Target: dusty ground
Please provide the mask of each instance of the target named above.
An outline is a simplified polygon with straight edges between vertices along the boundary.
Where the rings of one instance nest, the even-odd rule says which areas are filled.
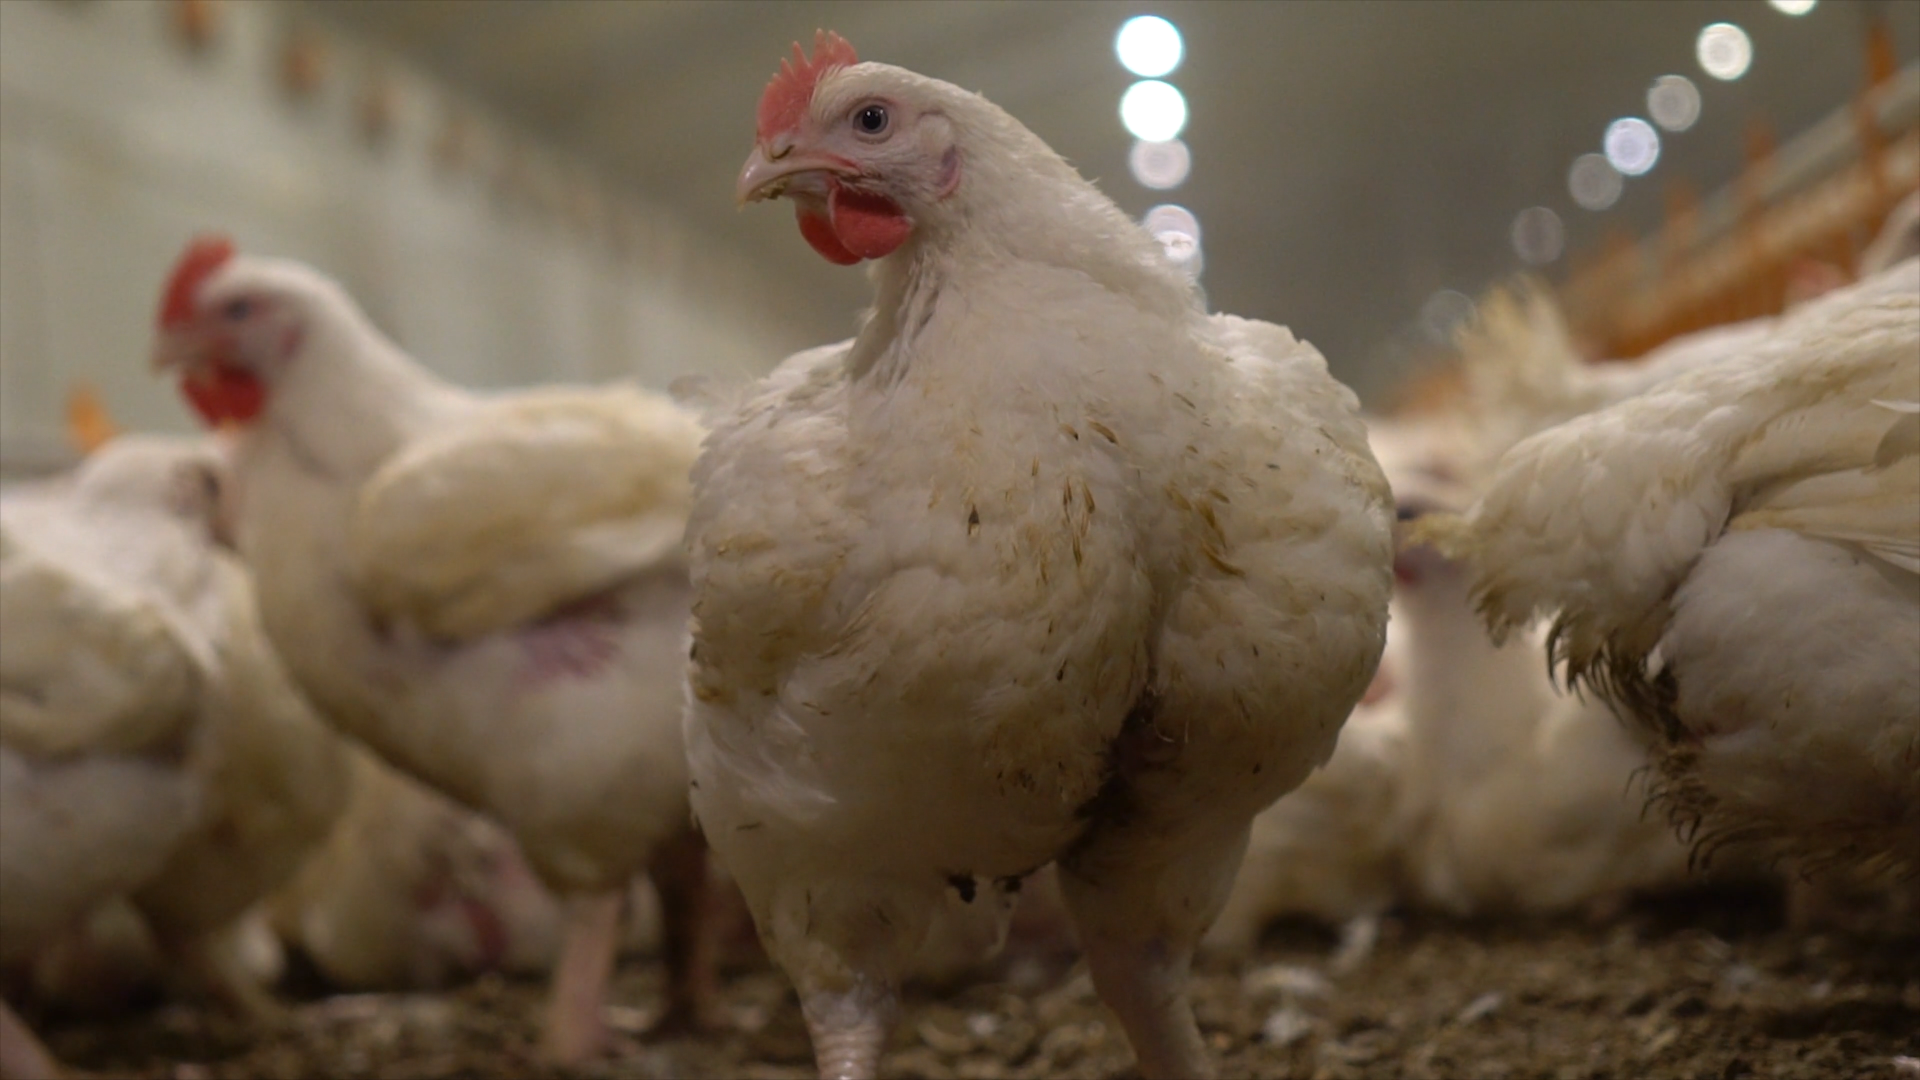
[[[1517,1078],[1920,1078],[1920,960],[1920,926],[1899,927],[1871,936],[1791,933],[1780,928],[1777,909],[1723,900],[1632,909],[1609,925],[1458,923],[1422,918],[1386,920],[1372,954],[1350,970],[1333,971],[1331,939],[1311,932],[1276,933],[1254,958],[1206,964],[1196,985],[1197,1012],[1227,1076]],[[283,1030],[249,1034],[224,1018],[177,1006],[109,1024],[54,1026],[48,1034],[57,1053],[98,1075],[214,1080],[544,1076],[530,1057],[541,987],[492,979],[448,995],[331,998],[302,1003]],[[1008,981],[914,995],[884,1067],[888,1077],[1117,1078],[1131,1075],[1127,1047],[1077,971],[1050,980],[1031,965]],[[736,1030],[709,1039],[640,1040],[658,1001],[658,977],[645,965],[629,965],[617,986],[614,1019],[628,1043],[618,1056],[574,1076],[810,1078],[807,1043],[790,993],[772,972],[749,972],[729,979],[728,998]]]

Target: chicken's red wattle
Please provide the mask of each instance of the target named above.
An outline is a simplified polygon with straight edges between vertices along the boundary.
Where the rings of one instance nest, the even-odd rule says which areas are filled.
[[[852,265],[860,261],[860,256],[855,254],[842,244],[827,216],[803,206],[796,209],[801,234],[816,251],[829,261],[839,265]]]
[[[882,196],[850,190],[835,183],[830,191],[827,214],[804,207],[798,208],[797,215],[802,235],[822,256],[839,265],[852,265],[864,259],[878,259],[890,254],[904,243],[911,233],[912,223],[893,201]]]
[[[834,232],[845,249],[861,258],[878,259],[890,254],[905,242],[912,230],[912,224],[896,203],[882,196],[850,190],[836,184],[829,195],[829,212]]]
[[[181,381],[182,391],[192,407],[212,426],[226,422],[247,423],[255,419],[264,408],[266,401],[266,388],[252,372],[220,361],[214,361],[208,378],[189,377]]]

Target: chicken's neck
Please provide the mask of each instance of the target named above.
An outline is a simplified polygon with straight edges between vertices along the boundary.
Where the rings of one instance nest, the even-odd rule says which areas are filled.
[[[357,311],[312,320],[304,347],[273,386],[264,423],[306,467],[334,480],[351,481],[364,478],[414,434],[466,398],[464,393],[418,365]]]
[[[876,299],[848,357],[849,372],[856,378],[872,375],[884,386],[896,383],[916,360],[915,340],[956,293],[1022,263],[1057,269],[1082,277],[1087,287],[1119,294],[1143,314],[1175,320],[1204,314],[1192,281],[1167,258],[1163,248],[1104,195],[1023,130],[1007,139],[1029,138],[1034,145],[1008,145],[966,156],[967,187],[936,217],[916,223],[915,233],[899,250],[871,266]],[[966,318],[993,320],[995,312],[970,308],[960,312]]]
[[[1493,764],[1525,745],[1551,697],[1542,653],[1523,637],[1496,647],[1475,619],[1464,574],[1442,572],[1430,576],[1402,596],[1399,607],[1407,622],[1408,644],[1406,659],[1410,735],[1419,759],[1432,766],[1424,770],[1442,783],[1470,782],[1485,774]]]

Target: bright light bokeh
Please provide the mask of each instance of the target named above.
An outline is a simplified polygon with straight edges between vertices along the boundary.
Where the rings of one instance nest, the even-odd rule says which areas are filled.
[[[1791,16],[1801,16],[1807,14],[1817,6],[1818,0],[1768,0],[1771,6],[1782,13]]]
[[[1660,138],[1650,123],[1636,117],[1616,119],[1608,128],[1603,141],[1603,146],[1607,162],[1620,173],[1629,176],[1643,175],[1652,169],[1660,156]]]
[[[1142,224],[1162,245],[1170,261],[1178,265],[1190,275],[1197,278],[1203,265],[1200,225],[1195,215],[1185,207],[1172,204],[1163,204],[1152,208],[1142,217]]]
[[[1164,142],[1174,140],[1184,128],[1188,117],[1186,101],[1179,90],[1167,83],[1155,80],[1135,82],[1124,94],[1120,104],[1120,113],[1124,126],[1135,138],[1149,142]]]
[[[1549,208],[1537,206],[1522,210],[1514,220],[1511,231],[1511,241],[1518,256],[1529,265],[1539,266],[1555,262],[1563,252],[1565,238],[1564,227],[1559,215]]]
[[[1623,178],[1602,154],[1590,153],[1576,159],[1569,172],[1569,192],[1574,201],[1583,208],[1592,211],[1606,210],[1617,201],[1623,189]]]
[[[1143,216],[1142,223],[1148,230],[1156,235],[1168,232],[1183,233],[1197,242],[1201,239],[1200,225],[1195,215],[1185,207],[1174,204],[1162,204],[1152,208]]]
[[[1699,34],[1696,45],[1697,58],[1703,70],[1712,77],[1724,81],[1737,80],[1749,70],[1753,56],[1752,43],[1747,33],[1735,24],[1722,22],[1708,25]]]
[[[1192,162],[1190,148],[1178,139],[1164,142],[1136,141],[1131,148],[1128,159],[1130,172],[1138,183],[1153,190],[1170,190],[1181,185],[1189,176]]]
[[[1691,80],[1679,75],[1666,75],[1655,80],[1647,95],[1648,111],[1655,123],[1669,132],[1681,132],[1690,129],[1700,116],[1702,101],[1698,90]]]
[[[1148,79],[1160,78],[1175,70],[1183,59],[1184,49],[1181,34],[1172,23],[1162,17],[1147,15],[1130,18],[1122,26],[1115,40],[1115,52],[1122,65],[1133,74]]]

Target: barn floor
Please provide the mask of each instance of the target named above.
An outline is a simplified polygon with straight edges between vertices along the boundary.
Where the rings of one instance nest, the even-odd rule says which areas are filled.
[[[1792,933],[1780,928],[1777,904],[1722,900],[1632,908],[1610,923],[1456,923],[1426,918],[1386,919],[1370,955],[1335,974],[1330,938],[1308,931],[1271,934],[1256,958],[1205,964],[1195,986],[1198,1016],[1228,1077],[1587,1078],[1920,1078],[1920,925],[1867,936]],[[194,1080],[315,1077],[350,1078],[532,1077],[546,1075],[530,1058],[541,987],[491,978],[451,994],[332,998],[301,1004],[284,1030],[250,1034],[217,1015],[177,1006],[110,1024],[52,1027],[49,1041],[69,1062],[101,1075]],[[1127,1047],[1077,971],[1050,979],[1031,966],[1008,981],[913,995],[883,1069],[889,1077],[1117,1078],[1131,1075]],[[729,978],[726,995],[736,1029],[710,1038],[643,1042],[639,1036],[659,1002],[656,973],[642,963],[622,971],[612,1019],[625,1033],[622,1053],[574,1075],[588,1077],[810,1078],[807,1040],[785,982],[768,971]]]

